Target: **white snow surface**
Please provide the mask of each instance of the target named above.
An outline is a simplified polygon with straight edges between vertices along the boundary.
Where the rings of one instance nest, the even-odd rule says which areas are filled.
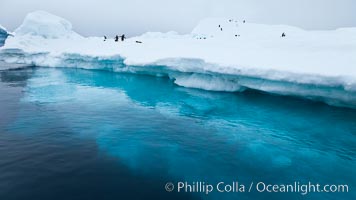
[[[116,42],[111,38],[104,42],[102,37],[83,37],[73,31],[71,23],[66,20],[43,11],[38,11],[28,14],[21,26],[15,30],[15,36],[7,39],[4,46],[0,50],[0,59],[8,63],[29,64],[40,66],[58,67],[111,68],[116,71],[137,71],[138,66],[140,71],[151,72],[156,75],[167,74],[178,84],[183,86],[222,91],[241,91],[241,85],[235,86],[236,80],[231,82],[229,76],[238,76],[259,78],[271,81],[281,81],[291,83],[342,86],[345,91],[356,91],[356,28],[345,28],[327,31],[307,31],[294,27],[282,25],[265,25],[239,21],[233,19],[215,18],[202,20],[194,29],[191,34],[180,35],[175,32],[161,33],[150,32],[137,37],[130,38],[122,42]],[[269,87],[244,84],[243,86],[270,92],[281,93],[273,88]],[[186,73],[196,73],[205,76],[209,75],[211,79],[197,80],[196,75],[187,77]],[[177,72],[181,75],[175,75],[166,70]],[[280,37],[284,31],[287,37]],[[165,69],[156,69],[162,65]],[[223,79],[215,78],[221,75]],[[226,84],[228,89],[223,89]],[[139,40],[143,43],[135,43]],[[182,73],[186,75],[182,79]]]
[[[75,39],[81,37],[72,30],[72,24],[68,21],[60,17],[56,16],[44,11],[37,11],[28,14],[25,18],[23,22],[15,31],[18,37],[29,35],[37,37],[42,37],[46,39],[56,39],[60,38],[69,39]]]

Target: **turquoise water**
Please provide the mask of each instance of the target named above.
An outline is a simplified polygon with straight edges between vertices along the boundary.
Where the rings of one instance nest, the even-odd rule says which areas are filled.
[[[142,75],[124,74],[101,71],[60,68],[30,68],[26,69],[1,72],[0,93],[0,199],[203,199],[356,199],[354,189],[356,185],[355,157],[356,153],[356,110],[329,106],[325,104],[296,98],[270,95],[253,91],[238,93],[213,92],[179,87],[173,84],[170,79]],[[324,184],[348,184],[349,193],[312,193],[305,195],[298,193],[260,193],[256,191],[241,193],[223,193],[213,192],[207,196],[203,193],[166,192],[164,188],[167,181],[175,183],[179,181],[202,181],[213,184],[223,181],[228,183],[234,181],[248,185],[262,181],[273,184],[289,184],[295,181],[303,183],[310,182]]]

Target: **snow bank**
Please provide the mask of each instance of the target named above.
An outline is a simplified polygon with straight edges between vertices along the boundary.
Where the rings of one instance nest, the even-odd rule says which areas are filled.
[[[141,73],[159,76],[168,76],[177,84],[182,86],[217,91],[242,91],[246,89],[254,89],[267,92],[285,95],[293,95],[322,100],[332,104],[356,107],[356,28],[345,28],[332,31],[307,31],[294,27],[279,25],[275,26],[256,24],[228,19],[205,19],[190,34],[180,35],[174,32],[162,33],[147,33],[141,36],[128,39],[124,42],[115,42],[110,38],[104,42],[102,38],[85,38],[72,31],[72,26],[68,21],[40,10],[28,15],[21,26],[15,32],[17,36],[6,39],[6,45],[0,49],[0,60],[10,63],[25,64],[54,67],[77,67],[89,69],[102,69],[120,72]],[[280,37],[284,31],[287,37]]]
[[[75,37],[79,36],[72,30],[72,24],[66,20],[60,17],[51,14],[44,11],[37,11],[28,14],[25,19],[23,23],[15,31],[16,35],[20,36],[27,35],[37,36],[49,39],[66,38]]]
[[[289,26],[283,25],[268,25],[249,23],[232,19],[218,18],[210,18],[202,20],[193,30],[191,34],[206,36],[212,38],[220,38],[224,40],[234,38],[253,38],[259,40],[272,40],[280,37],[283,32],[288,32],[288,35],[294,35],[294,36],[302,34],[303,30],[296,27]]]
[[[171,39],[172,38],[181,38],[182,36],[178,34],[178,33],[174,31],[171,31],[169,32],[164,33],[160,32],[148,32],[143,34],[138,38],[148,39],[167,38]]]

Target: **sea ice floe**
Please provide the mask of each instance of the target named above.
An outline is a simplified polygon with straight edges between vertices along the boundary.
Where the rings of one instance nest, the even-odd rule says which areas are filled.
[[[7,39],[4,46],[0,48],[0,62],[51,67],[70,67],[92,69],[102,69],[118,72],[141,73],[159,76],[169,76],[177,85],[208,90],[233,92],[248,89],[253,89],[277,94],[299,96],[324,101],[330,104],[352,107],[356,107],[356,28],[345,28],[327,31],[306,31],[295,27],[280,25],[264,25],[244,22],[224,18],[203,20],[190,34],[180,35],[174,32],[162,33],[148,33],[128,39],[123,42],[105,41],[101,38],[95,37],[83,37],[73,31],[71,23],[64,19],[43,11],[38,11],[28,14],[21,26],[14,31],[15,36]],[[281,37],[282,32],[286,33],[286,37]]]

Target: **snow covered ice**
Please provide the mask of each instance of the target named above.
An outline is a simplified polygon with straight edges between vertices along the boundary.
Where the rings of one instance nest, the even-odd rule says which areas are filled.
[[[39,11],[32,13],[28,14],[23,23],[23,24],[18,27],[15,31],[16,34],[20,36],[27,35],[31,35],[50,39],[67,38],[69,39],[79,37],[72,29],[72,24],[66,20],[62,18],[55,16],[43,11]]]
[[[11,63],[51,67],[74,67],[90,69],[103,69],[118,72],[128,72],[170,77],[177,85],[216,91],[242,91],[248,88],[277,94],[299,96],[312,99],[322,100],[330,104],[352,107],[356,107],[356,28],[345,28],[329,31],[307,31],[294,27],[282,25],[262,25],[222,18],[205,19],[198,24],[190,34],[180,35],[174,32],[162,33],[148,33],[117,43],[110,39],[104,42],[102,37],[83,37],[73,31],[71,23],[66,20],[43,11],[36,11],[27,15],[22,25],[14,31],[14,37],[9,37],[0,51],[0,60]],[[286,37],[281,37],[282,32],[286,33]]]

